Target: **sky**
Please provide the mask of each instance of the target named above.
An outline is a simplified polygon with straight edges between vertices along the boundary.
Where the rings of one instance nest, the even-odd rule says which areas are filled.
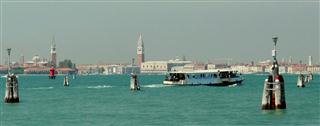
[[[98,63],[128,63],[132,58],[136,58],[136,50],[138,34],[142,33],[145,46],[145,52],[146,60],[168,60],[183,56],[190,60],[206,62],[219,61],[230,58],[232,63],[258,61],[271,59],[271,49],[273,48],[272,37],[278,35],[278,58],[287,60],[291,55],[297,64],[301,59],[303,63],[307,63],[308,56],[312,56],[314,62],[319,64],[320,47],[319,36],[319,0],[258,0],[244,1],[236,0],[216,1],[212,0],[202,1],[185,0],[165,1],[154,0],[150,1],[139,1],[135,0],[117,1],[102,0],[98,1],[87,1],[83,0],[73,1],[46,0],[42,1],[20,0],[1,0],[1,25],[2,59],[0,63],[4,63],[6,48],[11,47],[13,60],[18,61],[20,56],[24,54],[25,60],[31,60],[34,55],[49,58],[51,39],[55,36],[58,60],[70,59],[77,64]]]

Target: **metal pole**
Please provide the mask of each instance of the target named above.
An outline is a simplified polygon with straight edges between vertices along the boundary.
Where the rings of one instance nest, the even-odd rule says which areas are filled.
[[[7,48],[8,56],[8,75],[10,75],[11,66],[10,65],[10,61],[11,63],[10,58],[11,52],[11,48]]]
[[[273,37],[272,40],[273,38],[274,46],[274,54],[275,52],[274,57],[273,55],[275,62],[276,60],[276,46],[278,38],[279,37]]]
[[[279,76],[279,68],[277,60],[277,52],[276,48],[278,37],[274,37],[272,38],[274,43],[273,58],[274,58],[273,65],[273,83],[275,80],[275,78],[278,74]]]

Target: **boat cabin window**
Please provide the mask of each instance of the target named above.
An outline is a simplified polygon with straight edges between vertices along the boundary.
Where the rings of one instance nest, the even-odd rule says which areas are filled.
[[[167,75],[165,80],[170,81],[176,81],[185,80],[185,74],[181,73],[169,73],[171,74]]]
[[[233,78],[240,77],[238,76],[236,71],[223,71],[225,72],[220,72],[219,74],[220,78]]]

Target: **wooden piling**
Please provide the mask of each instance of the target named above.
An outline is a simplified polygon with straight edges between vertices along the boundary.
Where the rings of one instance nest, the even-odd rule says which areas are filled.
[[[16,76],[14,75],[7,75],[6,82],[6,91],[4,101],[6,103],[18,103],[19,101],[18,85],[18,81]]]
[[[307,75],[306,74],[305,81],[304,80],[305,84],[311,82],[309,81],[313,80],[313,76],[311,72]]]
[[[64,79],[64,86],[69,86],[69,80],[68,76],[65,76]]]
[[[139,83],[138,85],[137,75],[133,74],[131,74],[130,87],[131,90],[140,90]]]
[[[286,109],[285,93],[285,89],[284,80],[282,75],[279,75],[277,79],[275,80],[276,86],[277,87],[275,91],[276,98],[275,103],[276,109]]]
[[[275,37],[273,38],[274,42],[274,50],[272,50],[273,59],[273,64],[270,75],[268,77],[265,81],[264,86],[262,98],[262,104],[261,108],[264,110],[283,109],[287,108],[286,107],[285,96],[285,88],[283,76],[279,74],[279,67],[276,56],[276,49],[277,37]]]
[[[268,79],[265,79],[264,87],[263,91],[262,100],[262,109],[270,109],[270,103],[271,97],[270,97],[271,95],[269,89],[268,91],[269,87],[268,83],[270,83],[272,78],[272,76],[269,76]]]
[[[297,83],[297,87],[305,87],[305,83],[304,80],[305,82],[304,75],[300,74],[298,77]]]
[[[266,80],[265,80],[263,92],[262,101],[262,109],[274,109],[274,106],[276,105],[272,104],[276,102],[274,101],[275,99],[273,91],[273,85],[272,80],[273,80],[271,75],[270,74]]]

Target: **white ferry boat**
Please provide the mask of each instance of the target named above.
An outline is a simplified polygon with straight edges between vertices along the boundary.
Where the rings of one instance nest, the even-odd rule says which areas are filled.
[[[241,76],[237,71],[227,70],[200,70],[198,71],[177,71],[169,72],[166,76],[165,80],[162,82],[166,85],[199,85],[218,86],[224,86],[236,84],[242,84],[240,83],[244,80]]]

